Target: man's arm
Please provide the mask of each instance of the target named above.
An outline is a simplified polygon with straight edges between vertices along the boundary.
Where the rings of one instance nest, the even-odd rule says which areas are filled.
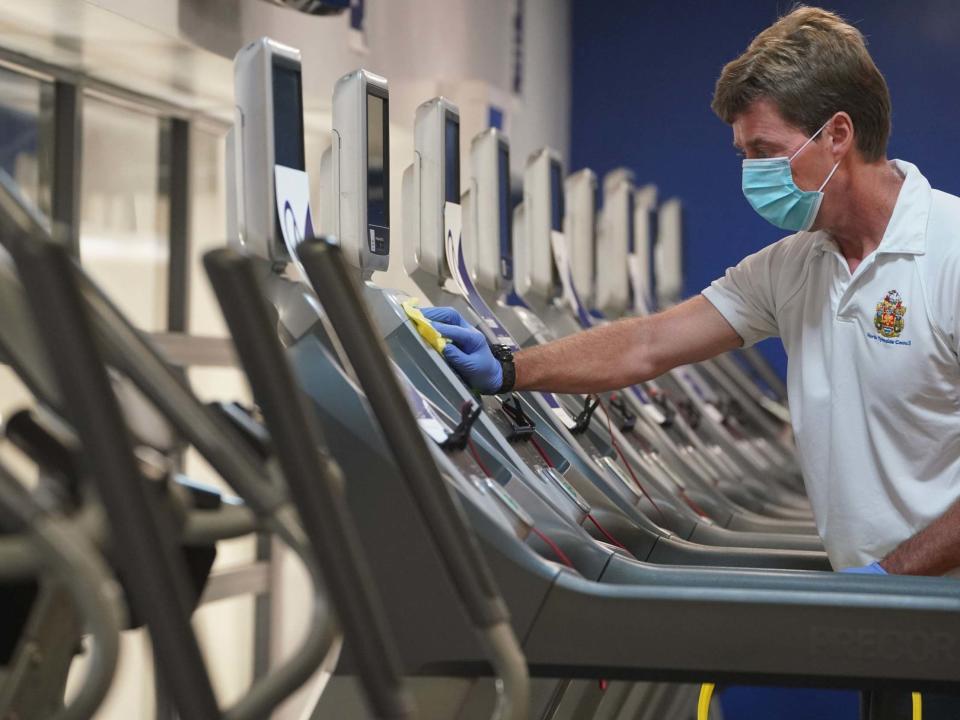
[[[957,501],[941,516],[927,527],[902,543],[880,561],[881,567],[889,573],[893,574],[938,576],[960,567],[960,501]]]
[[[664,312],[649,316],[621,320],[572,335],[550,343],[520,351],[515,357],[516,377],[515,388],[575,393],[587,393],[614,390],[657,377],[673,367],[700,361],[740,346],[742,342],[737,333],[709,301],[700,295]]]
[[[514,389],[577,393],[590,393],[618,389],[656,377],[676,366],[703,360],[740,346],[741,338],[720,312],[705,297],[697,296],[667,311],[650,316],[621,320],[517,353],[514,360],[516,372]],[[423,314],[449,342],[443,352],[445,358],[474,390],[490,394],[498,392],[503,380],[500,363],[493,356],[482,333],[471,326],[451,307],[424,308]]]

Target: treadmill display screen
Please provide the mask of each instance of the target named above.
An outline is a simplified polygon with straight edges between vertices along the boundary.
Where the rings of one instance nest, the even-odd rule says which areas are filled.
[[[551,228],[553,231],[562,232],[563,228],[564,204],[564,190],[562,180],[562,171],[560,163],[555,160],[550,160],[550,185],[551,207]]]
[[[297,64],[284,58],[274,57],[272,68],[274,143],[274,160],[276,164],[301,171],[305,170],[303,116],[301,82],[301,73]]]
[[[498,148],[498,205],[500,245],[500,272],[503,279],[508,280],[512,279],[512,210],[510,200],[510,175],[509,152],[507,145],[501,142]]]
[[[451,113],[445,113],[444,129],[445,195],[445,201],[458,204],[461,200],[460,183],[460,134],[459,119]]]
[[[370,252],[377,255],[387,255],[389,251],[389,128],[388,99],[368,90],[367,97],[367,233],[367,244]]]

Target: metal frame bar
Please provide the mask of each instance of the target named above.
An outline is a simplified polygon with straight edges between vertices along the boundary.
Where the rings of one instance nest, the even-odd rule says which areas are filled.
[[[71,255],[79,257],[81,165],[82,159],[82,86],[55,79],[54,86],[54,106],[52,122],[53,164],[51,195],[51,214],[54,225],[54,236],[66,244]]]
[[[167,327],[170,332],[186,332],[188,327],[189,309],[190,198],[190,122],[182,118],[170,118],[168,128],[167,158],[161,158],[161,166],[166,159],[168,171],[166,180],[169,199],[168,234],[169,249]]]
[[[267,533],[257,533],[255,560],[257,564],[264,564],[269,567],[271,576],[268,591],[256,596],[254,601],[252,678],[256,680],[267,675],[271,665],[271,644],[273,640],[272,626],[272,616],[275,590],[272,585],[272,574],[274,570],[274,551],[272,538]]]
[[[236,567],[212,572],[208,580],[199,604],[207,604],[234,597],[248,595],[259,596],[270,592],[270,569],[267,562],[256,561]]]
[[[0,46],[0,67],[53,84],[53,113],[50,119],[52,142],[51,215],[55,225],[55,234],[65,242],[73,255],[79,257],[82,149],[82,107],[84,94],[140,111],[150,112],[169,122],[168,157],[160,159],[169,166],[169,252],[167,329],[172,332],[186,332],[189,316],[190,188],[190,130],[195,125],[224,131],[229,125],[223,118],[183,107],[156,97],[143,94],[71,69],[49,63]]]
[[[38,78],[62,82],[66,84],[78,86],[93,95],[131,105],[150,108],[161,114],[182,119],[201,119],[225,130],[231,124],[228,119],[196,109],[187,108],[157,97],[141,93],[123,86],[110,82],[61,66],[55,65],[7,48],[0,47],[0,66]]]

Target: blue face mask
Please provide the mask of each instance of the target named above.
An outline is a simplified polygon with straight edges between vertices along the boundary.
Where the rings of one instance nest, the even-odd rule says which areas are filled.
[[[840,164],[835,165],[817,191],[802,191],[794,183],[791,167],[792,160],[815,139],[827,122],[791,156],[763,159],[744,159],[742,165],[742,188],[747,201],[763,218],[781,229],[793,231],[806,231],[813,225],[823,198],[823,190]]]

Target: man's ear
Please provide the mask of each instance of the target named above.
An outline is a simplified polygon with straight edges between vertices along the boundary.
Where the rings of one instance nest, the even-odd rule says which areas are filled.
[[[847,112],[842,111],[835,114],[825,131],[831,145],[831,151],[836,161],[841,160],[855,146],[855,130],[852,119]]]

